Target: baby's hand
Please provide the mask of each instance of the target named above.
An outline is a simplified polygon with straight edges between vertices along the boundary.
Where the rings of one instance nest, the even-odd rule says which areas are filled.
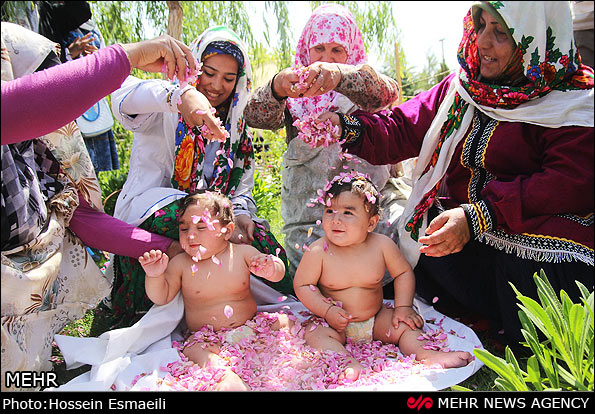
[[[352,319],[352,316],[348,314],[345,310],[339,307],[340,306],[332,305],[326,313],[325,318],[328,324],[338,332],[343,332]]]
[[[271,255],[263,254],[258,254],[251,257],[250,262],[250,266],[249,268],[250,272],[257,276],[265,278],[270,278],[274,275],[275,271],[274,262]]]
[[[143,256],[140,256],[138,260],[145,271],[147,277],[157,277],[163,274],[167,267],[169,260],[167,254],[163,253],[159,250],[152,250],[148,252],[145,252]]]
[[[393,325],[396,330],[399,326],[399,323],[402,322],[406,324],[413,330],[423,327],[424,322],[420,315],[410,306],[399,306],[394,309],[392,321]]]

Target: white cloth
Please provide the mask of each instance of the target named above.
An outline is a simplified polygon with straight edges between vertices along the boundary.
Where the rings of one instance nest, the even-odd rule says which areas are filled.
[[[167,373],[159,368],[180,360],[179,354],[172,346],[172,340],[182,340],[180,323],[184,312],[182,297],[179,293],[176,298],[168,304],[161,306],[154,305],[144,317],[131,327],[106,332],[97,338],[84,338],[56,335],[55,339],[64,357],[68,369],[76,368],[84,364],[92,365],[91,370],[52,390],[61,391],[106,391],[111,389],[122,390],[138,390],[148,388],[152,390],[167,390],[166,386],[157,384],[157,378],[163,378]],[[386,385],[385,390],[440,390],[459,383],[475,373],[483,365],[479,360],[475,360],[465,367],[442,370],[427,370],[399,385]],[[444,332],[454,331],[457,335],[448,334],[448,344],[450,348],[472,353],[474,348],[482,347],[478,338],[470,328],[442,315],[421,301],[414,300],[425,320],[433,318],[437,321],[441,321]],[[251,288],[260,312],[276,312],[287,307],[302,321],[306,318],[298,313],[307,310],[301,303],[292,298],[279,302],[279,293],[251,276]],[[138,379],[142,373],[144,377],[133,386],[133,379]]]

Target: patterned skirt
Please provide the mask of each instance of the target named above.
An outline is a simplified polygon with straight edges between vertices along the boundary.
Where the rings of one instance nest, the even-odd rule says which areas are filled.
[[[118,327],[130,326],[140,319],[149,309],[153,304],[145,292],[145,274],[144,270],[136,258],[120,256],[114,256],[114,278],[112,294],[112,302],[113,324]],[[284,278],[278,282],[272,282],[262,279],[265,283],[274,289],[286,295],[294,295],[292,277],[290,276],[286,253],[283,247],[276,239],[274,235],[259,223],[255,223],[254,238],[252,245],[262,253],[276,255],[284,262],[286,269]],[[153,233],[163,235],[175,240],[179,239],[177,219],[179,204],[179,200],[173,202],[160,210],[158,216],[154,215],[145,220],[139,227]]]

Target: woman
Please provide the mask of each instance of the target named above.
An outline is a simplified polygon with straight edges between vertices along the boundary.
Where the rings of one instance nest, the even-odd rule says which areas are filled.
[[[390,179],[390,166],[373,166],[360,159],[350,160],[339,158],[339,145],[312,150],[307,143],[297,138],[298,132],[293,123],[312,113],[320,113],[326,108],[335,108],[344,113],[349,113],[359,108],[370,111],[380,110],[395,102],[399,96],[398,85],[394,80],[378,73],[367,64],[361,33],[350,11],[341,5],[327,4],[317,8],[307,22],[298,42],[294,68],[287,68],[277,74],[263,87],[257,89],[249,101],[244,114],[249,126],[257,128],[275,130],[285,125],[287,146],[283,161],[283,175],[281,215],[284,221],[285,244],[292,275],[300,262],[303,248],[322,236],[322,229],[315,223],[322,215],[320,206],[308,207],[312,200],[318,197],[317,191],[335,176],[346,169],[354,169],[368,174],[378,188],[382,189],[385,218],[379,225],[377,231],[388,234],[400,213],[409,188],[399,180]],[[306,67],[304,87],[300,88],[300,77],[293,69],[298,67]]]
[[[514,344],[522,340],[515,296],[509,282],[526,295],[536,298],[536,289],[532,276],[542,268],[556,291],[563,289],[577,301],[579,295],[575,280],[591,288],[593,278],[593,70],[582,64],[574,43],[570,10],[567,2],[482,2],[472,6],[464,21],[464,34],[458,53],[461,70],[430,90],[393,109],[391,115],[355,113],[349,119],[351,137],[343,147],[373,163],[395,162],[419,154],[411,196],[399,225],[399,243],[416,272],[418,294],[428,300],[439,297],[438,304],[460,306],[491,319],[495,331],[504,332],[502,341]],[[339,115],[329,115],[335,124],[340,125]]]
[[[196,83],[182,87],[158,80],[141,81],[131,76],[119,90],[112,95],[112,108],[117,119],[135,134],[130,161],[130,172],[116,203],[114,216],[145,229],[177,239],[177,221],[178,199],[199,189],[217,190],[229,196],[234,205],[236,229],[231,240],[237,243],[251,243],[261,251],[284,258],[284,252],[268,228],[268,223],[256,217],[256,206],[251,194],[254,183],[254,158],[252,140],[242,115],[251,85],[251,67],[244,44],[234,32],[219,25],[206,31],[192,44],[192,52],[198,61],[202,61],[202,73]],[[131,322],[137,314],[147,310],[152,305],[144,292],[144,272],[136,260],[121,258],[115,262],[121,268],[115,272],[123,278],[115,282],[113,304],[116,317]],[[201,135],[201,115],[212,108],[216,110],[216,115],[224,124],[230,136],[225,142],[213,141],[209,131]],[[292,293],[291,280],[287,278],[270,286],[284,293]]]
[[[73,121],[94,101],[113,91],[130,72],[132,67],[141,67],[159,60],[158,69],[163,65],[163,56],[169,63],[177,58],[167,39],[146,41],[136,45],[113,45],[86,61],[60,65],[58,57],[59,45],[29,30],[3,21],[2,26],[2,256],[2,373],[1,377],[2,389],[9,388],[4,382],[6,371],[47,371],[51,369],[50,355],[53,336],[71,321],[79,318],[108,294],[110,283],[86,252],[85,245],[118,253],[137,255],[148,248],[169,248],[173,240],[160,236],[153,238],[151,234],[119,221],[102,212],[100,191],[92,164],[79,131]],[[80,101],[73,100],[64,90],[68,87],[87,92]]]

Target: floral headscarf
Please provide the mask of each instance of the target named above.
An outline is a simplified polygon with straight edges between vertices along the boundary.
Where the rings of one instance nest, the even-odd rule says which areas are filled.
[[[460,79],[463,86],[478,104],[492,107],[511,108],[544,95],[553,90],[589,89],[593,87],[593,70],[582,64],[574,40],[569,7],[560,7],[547,2],[537,2],[532,7],[532,18],[518,17],[526,13],[528,6],[518,2],[481,2],[473,5],[464,22],[464,35],[458,50],[458,59],[461,66]],[[474,18],[481,9],[499,14],[507,26],[516,44],[515,59],[522,67],[522,71],[525,76],[524,83],[518,86],[505,87],[484,83],[479,80],[480,62],[477,50]],[[544,20],[551,24],[544,31],[539,16],[543,16]]]
[[[361,33],[353,16],[347,8],[337,4],[326,4],[315,9],[305,26],[298,42],[296,50],[295,66],[310,66],[311,62],[309,52],[310,48],[325,43],[337,43],[343,46],[347,54],[346,64],[355,65],[365,63],[367,59]],[[307,113],[320,112],[322,108],[332,108],[336,101],[337,92],[332,90],[324,94],[316,97],[306,98],[289,98],[287,104],[294,119],[298,119]]]
[[[232,197],[243,183],[247,192],[253,187],[253,175],[244,176],[245,171],[252,168],[253,153],[252,138],[247,130],[243,114],[251,87],[251,69],[246,47],[236,33],[223,26],[217,26],[207,30],[190,45],[194,55],[199,62],[216,53],[226,53],[235,57],[239,65],[236,86],[225,108],[217,108],[219,116],[230,136],[226,141],[221,143],[216,155],[212,177],[203,177],[205,149],[209,141],[201,135],[197,135],[186,125],[181,114],[178,114],[179,123],[176,132],[176,152],[174,172],[172,179],[172,187],[192,193],[199,189],[216,189]],[[196,87],[200,81],[200,77],[192,86]]]
[[[461,69],[451,83],[448,93],[428,131],[425,136],[413,177],[413,189],[399,226],[401,246],[410,263],[415,265],[419,256],[418,236],[424,232],[427,223],[427,211],[433,203],[449,164],[454,150],[467,131],[475,108],[500,121],[522,122],[553,128],[564,126],[593,126],[593,70],[582,64],[574,42],[569,2],[514,2],[482,2],[474,4],[464,19],[464,33],[458,53]],[[498,13],[508,27],[517,47],[516,58],[522,66],[526,79],[524,83],[507,86],[484,83],[479,80],[479,59],[472,11],[474,7],[481,7],[493,13]]]

